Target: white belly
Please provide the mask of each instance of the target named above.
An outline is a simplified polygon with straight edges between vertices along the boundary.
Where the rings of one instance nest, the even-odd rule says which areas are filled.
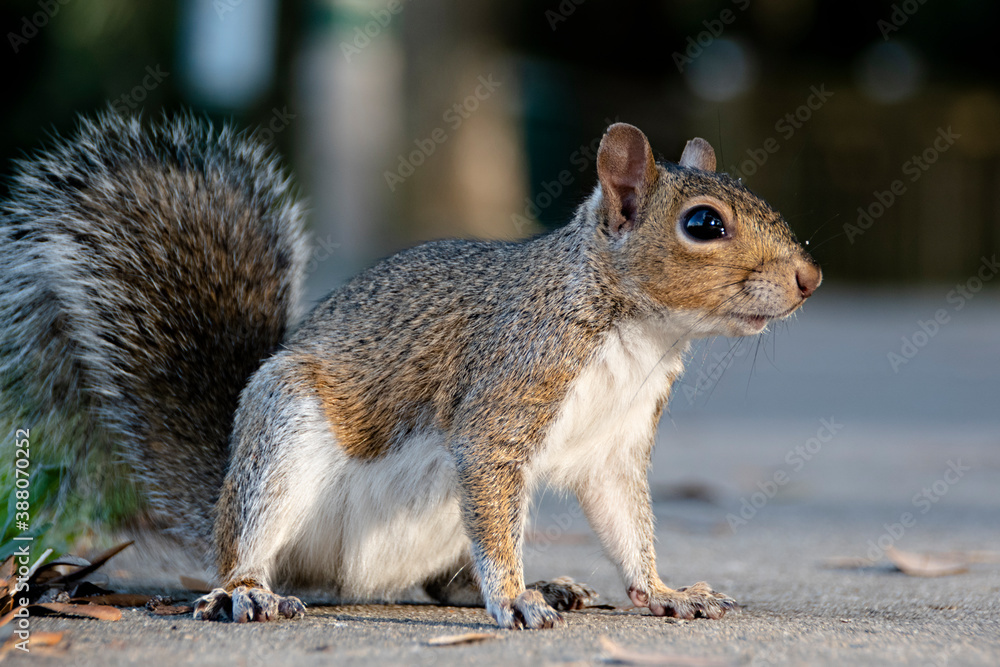
[[[335,441],[317,404],[306,408],[313,414],[300,425],[299,444],[289,456],[294,459],[297,516],[284,519],[285,547],[277,552],[273,570],[276,578],[329,587],[342,598],[358,599],[371,598],[386,599],[455,565],[470,545],[462,525],[455,468],[441,432],[420,433],[392,448],[384,457],[366,461],[348,457]],[[594,358],[573,383],[537,457],[529,468],[529,483],[545,481],[570,490],[596,471],[622,466],[623,457],[648,456],[657,406],[665,397],[671,379],[680,374],[687,343],[661,322],[625,323],[607,334]]]
[[[320,509],[298,531],[280,569],[293,574],[292,578],[304,583],[333,586],[335,593],[346,599],[391,599],[396,593],[418,584],[454,565],[468,546],[460,516],[455,469],[440,433],[417,435],[400,444],[383,457],[369,461],[350,458],[336,444],[327,430],[325,437],[329,439],[322,448],[326,461],[313,460],[313,466],[326,468],[324,479],[313,481],[323,485],[315,500]]]
[[[547,437],[544,447],[533,469],[537,478],[559,487],[571,489],[592,474],[617,465],[623,456],[634,456],[636,447],[648,450],[657,425],[653,421],[659,405],[666,397],[670,384],[683,371],[683,358],[690,342],[661,320],[623,323],[607,334],[589,364],[574,382]]]

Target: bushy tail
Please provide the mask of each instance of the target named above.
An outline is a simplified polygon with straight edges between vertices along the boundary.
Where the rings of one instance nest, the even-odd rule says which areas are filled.
[[[9,198],[0,209],[0,409],[29,426],[66,418],[83,409],[113,439],[147,491],[154,516],[184,537],[208,544],[214,505],[225,473],[229,434],[240,391],[264,358],[280,343],[297,307],[307,252],[302,230],[302,211],[285,173],[266,149],[251,138],[182,116],[145,129],[139,120],[109,112],[81,122],[76,134],[17,164]],[[74,432],[88,438],[95,432],[89,427]]]

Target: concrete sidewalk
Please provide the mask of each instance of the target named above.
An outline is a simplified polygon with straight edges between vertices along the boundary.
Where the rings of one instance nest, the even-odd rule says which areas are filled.
[[[565,628],[535,632],[498,632],[483,610],[413,605],[313,606],[304,620],[243,627],[195,622],[186,617],[156,617],[143,610],[127,610],[118,623],[49,618],[33,619],[32,630],[65,630],[68,647],[62,656],[11,657],[11,664],[130,664],[153,661],[170,664],[594,664],[607,659],[601,637],[629,650],[677,658],[670,664],[809,665],[1000,665],[1000,563],[975,563],[967,573],[937,578],[910,577],[894,570],[885,560],[857,570],[825,567],[830,557],[880,557],[887,546],[910,551],[1000,551],[1000,298],[980,293],[960,311],[951,311],[944,289],[907,293],[826,293],[795,320],[758,344],[744,341],[748,351],[726,362],[727,340],[696,353],[663,421],[652,474],[658,520],[659,569],[668,585],[681,586],[704,580],[741,602],[744,610],[718,621],[675,622],[628,610],[624,588],[572,501],[543,493],[536,505],[525,556],[528,581],[567,574],[594,586],[615,609],[569,613]],[[494,631],[499,637],[479,644],[431,648],[425,641],[439,635]],[[925,339],[915,334],[943,307],[950,319]],[[902,350],[905,339],[925,343],[894,369],[888,354]],[[134,569],[148,575],[150,565],[133,561]],[[144,588],[132,578],[124,585]]]

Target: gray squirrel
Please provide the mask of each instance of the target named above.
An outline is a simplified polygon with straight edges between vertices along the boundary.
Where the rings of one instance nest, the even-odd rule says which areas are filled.
[[[481,604],[503,628],[551,628],[594,595],[592,588],[565,578],[526,586],[521,568],[524,531],[532,491],[545,483],[574,493],[609,559],[617,566],[632,602],[660,616],[720,618],[736,603],[703,582],[674,591],[657,574],[648,469],[658,422],[691,341],[705,336],[752,336],[795,311],[820,286],[821,272],[776,211],[733,178],[716,172],[715,152],[704,139],[689,140],[677,164],[656,162],[644,133],[629,124],[610,125],[597,151],[597,186],[566,226],[522,242],[448,240],[425,243],[382,260],[333,292],[295,326],[308,245],[303,233],[303,209],[289,178],[269,151],[250,136],[181,116],[145,126],[137,119],[109,112],[83,121],[75,135],[17,163],[10,196],[0,210],[0,408],[41,420],[59,410],[83,410],[111,435],[145,489],[156,517],[195,550],[213,554],[223,586],[197,600],[194,617],[245,622],[303,615],[299,599],[273,592],[295,585],[321,585],[346,598],[383,598],[417,585],[443,604]]]

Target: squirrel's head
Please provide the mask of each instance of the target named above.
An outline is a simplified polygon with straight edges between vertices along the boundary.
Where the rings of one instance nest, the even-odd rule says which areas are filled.
[[[606,131],[596,158],[601,191],[595,202],[598,225],[607,238],[612,260],[645,296],[691,330],[691,335],[751,335],[761,332],[770,321],[786,317],[802,305],[821,283],[821,272],[815,261],[805,252],[783,218],[764,201],[728,175],[716,173],[715,152],[706,140],[697,138],[688,142],[677,164],[656,164],[646,136],[634,126],[617,122]]]

